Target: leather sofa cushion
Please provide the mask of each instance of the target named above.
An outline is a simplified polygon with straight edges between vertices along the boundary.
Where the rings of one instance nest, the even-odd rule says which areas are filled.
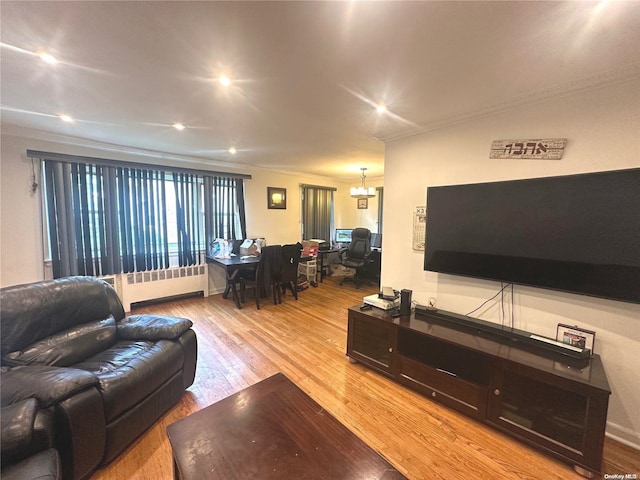
[[[114,345],[116,341],[116,323],[113,316],[103,320],[90,322],[76,326],[43,339],[30,345],[22,350],[8,353],[3,359],[4,363],[15,366],[22,365],[38,364],[56,366],[70,366]]]
[[[118,322],[117,327],[118,337],[123,339],[140,340],[159,340],[163,339],[172,340],[177,338],[191,328],[193,324],[190,320],[183,318],[153,315],[132,315]]]
[[[107,296],[104,281],[89,277],[69,277],[60,279],[2,288],[0,291],[1,353],[3,357],[9,352],[20,350],[38,341],[74,326],[108,318],[113,312],[109,311],[111,306]]]
[[[157,342],[144,341],[120,340],[112,347],[95,355],[89,359],[74,365],[74,368],[85,370],[95,374],[99,381],[99,389],[103,398],[105,417],[107,423],[142,401],[146,397],[152,393],[171,377],[183,368],[184,356],[183,350],[179,343],[165,340],[161,340]]]

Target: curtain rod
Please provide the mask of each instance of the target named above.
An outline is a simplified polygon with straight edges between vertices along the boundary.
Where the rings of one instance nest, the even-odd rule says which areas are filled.
[[[174,173],[184,173],[201,175],[206,176],[220,176],[244,179],[251,179],[252,175],[194,169],[160,165],[137,162],[126,161],[73,155],[31,150],[26,151],[28,157],[60,162],[77,162],[128,168],[147,168],[151,167],[158,168]]]
[[[337,191],[337,188],[335,187],[330,187],[318,185],[306,184],[300,184],[300,187],[303,188],[312,188],[323,189],[333,191]]]

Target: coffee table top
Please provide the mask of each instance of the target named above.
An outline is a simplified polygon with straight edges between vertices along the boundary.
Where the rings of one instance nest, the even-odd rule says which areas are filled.
[[[281,373],[279,373],[172,424],[167,429],[177,471],[182,479],[281,479],[285,478],[306,479],[404,479],[405,477]]]

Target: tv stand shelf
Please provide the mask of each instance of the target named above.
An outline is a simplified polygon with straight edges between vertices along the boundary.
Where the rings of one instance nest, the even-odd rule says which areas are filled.
[[[377,308],[361,312],[359,305],[348,309],[347,354],[351,360],[359,362],[445,405],[493,427],[572,465],[581,474],[588,477],[601,472],[605,427],[610,390],[600,357],[596,354],[588,359],[572,359],[552,351],[536,349],[504,336],[460,325],[456,315],[441,311],[433,315],[426,311],[396,318]]]

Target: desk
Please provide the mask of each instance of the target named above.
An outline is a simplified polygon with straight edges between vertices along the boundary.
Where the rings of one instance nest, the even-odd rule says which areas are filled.
[[[226,299],[230,289],[232,292],[233,298],[238,308],[241,308],[240,299],[236,287],[239,280],[238,275],[241,269],[255,270],[260,260],[260,257],[254,256],[247,257],[235,256],[228,258],[219,258],[207,256],[205,262],[215,265],[219,267],[224,268],[226,277],[226,287],[222,297]]]
[[[244,479],[279,480],[284,478],[303,479],[378,479],[393,480],[406,478],[381,456],[281,373],[273,376],[167,426],[167,433],[172,449],[175,479],[189,480]]]
[[[382,250],[378,248],[374,248],[371,252],[369,264],[364,268],[364,276],[375,281],[379,284],[380,282],[381,266],[381,258]],[[345,246],[344,248],[333,248],[329,250],[318,250],[319,268],[318,266],[319,272],[320,282],[322,282],[325,275],[325,269],[329,268],[331,264],[325,264],[324,256],[333,253],[337,253],[343,250],[347,250]]]
[[[325,275],[325,268],[330,267],[330,264],[324,265],[324,256],[333,253],[337,253],[341,251],[341,248],[332,248],[328,250],[318,250],[319,268],[319,272],[320,282],[322,282]]]
[[[382,250],[377,248],[373,248],[370,255],[369,260],[369,264],[365,268],[364,273],[366,277],[371,279],[375,281],[378,285],[380,284],[381,268],[381,262]]]

